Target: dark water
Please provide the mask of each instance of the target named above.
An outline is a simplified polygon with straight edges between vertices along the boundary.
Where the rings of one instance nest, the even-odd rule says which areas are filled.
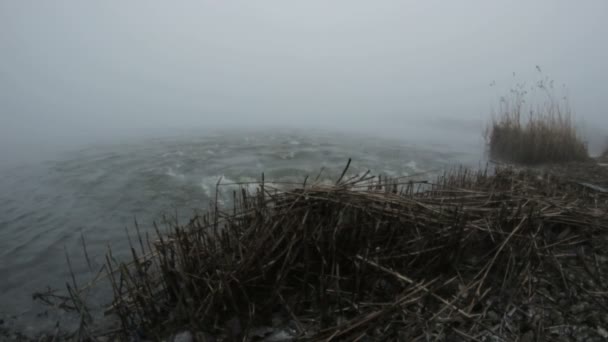
[[[336,179],[349,158],[353,159],[351,174],[368,170],[390,176],[406,176],[445,168],[449,165],[478,163],[479,151],[460,151],[452,146],[422,147],[397,141],[333,134],[241,132],[143,141],[136,143],[89,148],[66,154],[55,160],[2,170],[0,181],[0,317],[19,328],[34,332],[50,328],[58,318],[55,313],[39,316],[45,308],[31,300],[31,294],[46,287],[63,288],[70,276],[65,257],[66,251],[72,258],[74,271],[79,280],[91,278],[91,274],[84,260],[81,236],[84,235],[94,270],[102,265],[109,244],[117,258],[126,258],[127,244],[125,227],[133,227],[134,217],[138,220],[143,231],[152,231],[152,220],[157,220],[165,213],[183,218],[190,216],[197,209],[205,208],[213,194],[219,178],[225,183],[255,181],[264,171],[266,180],[283,181],[302,181],[306,175],[316,176],[321,168],[326,169],[322,177],[327,180]],[[221,188],[227,192],[236,186],[226,185]]]

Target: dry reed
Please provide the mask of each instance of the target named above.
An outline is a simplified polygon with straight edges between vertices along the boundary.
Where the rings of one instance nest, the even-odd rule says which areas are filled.
[[[520,89],[512,90],[512,96],[508,98],[502,98],[499,111],[487,128],[486,139],[488,144],[490,157],[499,160],[524,164],[534,164],[576,161],[583,161],[588,159],[588,152],[586,143],[580,137],[573,122],[572,112],[566,101],[556,100],[550,92],[546,91],[546,101],[534,109],[529,109],[524,98],[527,93]],[[540,83],[539,87],[546,90],[544,84]]]
[[[531,332],[538,338],[548,338],[554,333],[549,316],[578,300],[581,293],[591,293],[596,307],[608,307],[604,285],[608,266],[597,261],[606,251],[599,238],[608,227],[605,196],[542,174],[503,168],[491,172],[460,169],[448,172],[434,182],[419,182],[362,175],[348,178],[345,171],[334,186],[306,182],[291,189],[275,189],[261,182],[255,195],[243,190],[233,194],[234,208],[225,212],[218,206],[165,234],[159,233],[156,241],[140,234],[132,245],[132,260],[126,263],[107,258],[106,269],[113,285],[114,299],[107,312],[121,319],[116,335],[125,340],[137,335],[157,341],[184,329],[197,333],[198,341],[212,335],[222,340],[262,340],[259,326],[272,326],[271,317],[280,317],[296,339],[309,341],[420,340],[482,340],[511,341]],[[79,307],[82,301],[73,299],[73,306]],[[574,268],[564,260],[575,260]],[[589,281],[581,288],[578,280]]]

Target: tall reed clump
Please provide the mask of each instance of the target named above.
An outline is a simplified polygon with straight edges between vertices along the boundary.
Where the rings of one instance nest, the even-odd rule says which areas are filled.
[[[526,99],[528,92],[522,84],[511,90],[510,96],[501,98],[499,110],[487,127],[486,138],[491,158],[509,162],[525,164],[533,164],[578,161],[583,161],[589,158],[586,144],[581,138],[573,122],[573,114],[565,98],[561,100],[556,99],[553,93],[552,83],[545,79],[537,83],[533,90],[540,90],[545,100],[535,107],[527,104]]]

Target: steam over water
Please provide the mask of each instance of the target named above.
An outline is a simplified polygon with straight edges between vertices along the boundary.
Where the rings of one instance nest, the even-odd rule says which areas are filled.
[[[81,238],[83,233],[95,271],[102,265],[108,245],[112,246],[114,258],[126,258],[128,245],[125,228],[133,228],[136,217],[143,232],[153,232],[152,221],[160,219],[163,213],[185,219],[196,209],[205,209],[213,195],[220,176],[223,184],[258,180],[264,171],[266,181],[302,181],[306,175],[314,177],[324,168],[321,178],[328,181],[337,179],[349,158],[353,159],[350,173],[370,171],[393,177],[413,175],[445,168],[455,164],[477,164],[480,151],[459,151],[442,147],[423,147],[395,141],[352,136],[321,135],[321,133],[250,133],[210,134],[187,138],[147,140],[136,143],[89,148],[67,154],[53,161],[41,162],[3,170],[0,180],[0,317],[17,326],[38,331],[51,327],[56,316],[38,316],[45,308],[31,301],[31,294],[49,286],[62,289],[70,278],[65,252],[71,256],[73,267],[79,281],[93,277],[84,260]],[[228,201],[233,186],[225,185],[220,200]]]

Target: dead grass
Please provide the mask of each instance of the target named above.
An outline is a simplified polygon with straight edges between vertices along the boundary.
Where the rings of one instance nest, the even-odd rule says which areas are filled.
[[[253,195],[244,190],[234,193],[234,208],[226,211],[216,205],[209,212],[152,239],[141,234],[133,241],[131,262],[116,261],[108,254],[106,268],[114,293],[114,301],[107,311],[120,319],[119,336],[127,340],[135,332],[143,332],[148,339],[159,340],[181,329],[217,336],[221,340],[257,340],[260,326],[274,326],[271,317],[280,316],[297,340],[313,341],[412,340],[518,340],[525,331],[539,331],[538,339],[552,338],[544,328],[553,325],[545,316],[539,316],[532,327],[529,312],[552,312],[560,293],[571,294],[575,285],[565,274],[567,266],[559,261],[586,248],[597,232],[607,229],[606,199],[579,187],[542,175],[506,168],[493,171],[454,170],[432,182],[412,182],[407,179],[385,179],[367,174],[349,177],[344,173],[334,187],[308,182],[289,189],[275,189],[261,182]],[[71,288],[72,307],[85,309],[77,294],[84,290]],[[596,280],[584,290],[603,292],[603,279]],[[84,325],[83,336],[96,335],[89,326]],[[569,311],[571,299],[562,310]]]
[[[509,99],[502,98],[499,111],[487,128],[486,137],[491,158],[503,161],[524,164],[556,163],[574,161],[581,161],[589,159],[586,143],[581,139],[574,125],[572,113],[567,103],[556,100],[551,94],[547,93],[546,101],[534,109],[530,109],[524,100],[525,92],[518,90],[513,92]]]

